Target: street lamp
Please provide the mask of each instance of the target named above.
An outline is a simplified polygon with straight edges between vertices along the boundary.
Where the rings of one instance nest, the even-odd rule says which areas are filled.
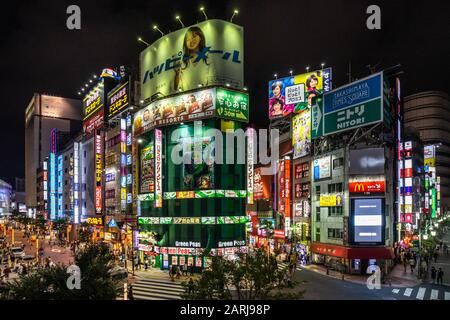
[[[208,20],[208,18],[205,12],[205,8],[203,6],[201,7],[200,8],[201,13],[202,12],[205,17],[205,20]]]
[[[183,22],[181,20],[179,15],[176,15],[175,19],[179,21],[182,26],[182,28],[185,28],[185,26]]]
[[[325,64],[323,61],[321,64],[322,70],[324,68]]]
[[[139,36],[137,40],[139,41],[137,42],[141,42],[147,45],[147,46],[151,45],[145,41],[140,37]]]
[[[160,32],[163,37],[164,35],[164,33],[159,29],[157,25],[155,25],[154,24],[153,29],[159,31]]]
[[[306,66],[306,71],[309,72],[310,66]]]
[[[236,15],[240,12],[236,9],[235,9],[232,16],[231,17],[230,22],[232,22],[235,15]]]

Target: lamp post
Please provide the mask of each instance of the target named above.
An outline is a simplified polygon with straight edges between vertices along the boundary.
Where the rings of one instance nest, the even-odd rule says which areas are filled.
[[[203,6],[201,7],[200,8],[201,13],[202,12],[205,17],[205,20],[208,20],[208,18],[205,12],[205,8]]]

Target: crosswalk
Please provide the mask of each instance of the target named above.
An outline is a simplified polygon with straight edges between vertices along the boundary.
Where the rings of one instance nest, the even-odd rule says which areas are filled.
[[[450,300],[450,292],[442,290],[432,289],[424,287],[420,287],[418,288],[409,288],[401,289],[395,288],[397,289],[392,289],[392,293],[396,295],[407,297],[420,300]]]
[[[287,262],[279,262],[278,264],[278,268],[279,270],[288,269],[289,265],[289,263]],[[302,270],[298,265],[296,268],[297,271],[301,271]]]
[[[179,300],[183,299],[180,296],[185,290],[179,282],[174,282],[170,280],[162,279],[141,279],[132,285],[133,298],[136,300]]]

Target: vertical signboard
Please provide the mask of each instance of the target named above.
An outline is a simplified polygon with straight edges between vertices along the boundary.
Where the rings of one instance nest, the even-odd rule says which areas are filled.
[[[252,129],[248,130],[247,141],[247,203],[249,204],[253,204],[254,202],[254,131],[255,130]]]
[[[49,170],[50,172],[50,188],[49,192],[50,196],[50,218],[51,220],[55,220],[56,216],[56,129],[52,129],[51,134],[50,158]]]
[[[285,172],[284,176],[285,184],[284,189],[285,187],[285,217],[290,219],[291,215],[290,196],[291,184],[290,173],[291,175],[290,168],[290,159],[286,159],[284,169],[285,167]]]
[[[294,153],[293,158],[294,159],[308,155],[310,153],[311,145],[311,109],[305,109],[300,114],[296,115],[292,118],[292,141]]]
[[[74,183],[73,192],[74,206],[73,210],[74,214],[73,221],[74,225],[79,223],[79,206],[78,208],[79,202],[79,183],[78,179],[79,169],[79,144],[78,142],[74,142],[74,168],[73,166],[74,173],[74,177],[73,179]]]
[[[162,206],[162,161],[162,131],[159,129],[155,129],[155,200],[154,204],[155,208],[161,208]]]
[[[102,145],[101,132],[97,129],[94,138],[95,139],[94,143],[95,161],[95,187],[96,185],[95,192],[95,209],[97,214],[102,214]]]

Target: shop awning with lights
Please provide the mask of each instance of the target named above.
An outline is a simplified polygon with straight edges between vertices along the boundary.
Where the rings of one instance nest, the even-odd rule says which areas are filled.
[[[317,254],[348,259],[368,259],[389,260],[394,259],[395,255],[392,249],[384,247],[346,247],[334,245],[325,244],[317,243],[312,243],[311,247],[311,251]]]

